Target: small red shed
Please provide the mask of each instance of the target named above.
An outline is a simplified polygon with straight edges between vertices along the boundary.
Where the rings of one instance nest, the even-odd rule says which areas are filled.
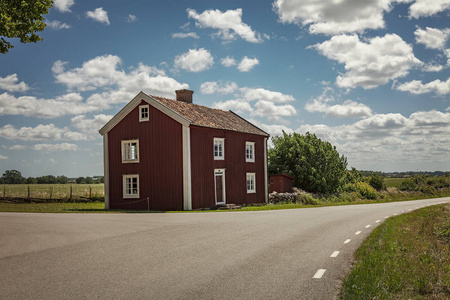
[[[293,182],[294,178],[284,173],[277,175],[270,175],[270,180],[269,178],[270,184],[270,193],[274,192],[283,193],[288,193],[292,192]]]

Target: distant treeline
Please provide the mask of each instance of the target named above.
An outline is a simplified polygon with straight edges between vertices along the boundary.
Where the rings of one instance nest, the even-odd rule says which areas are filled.
[[[63,175],[59,176],[48,175],[44,176],[36,177],[30,177],[26,178],[22,176],[21,172],[16,170],[6,170],[0,178],[0,184],[65,184],[70,183],[85,184],[89,184],[104,183],[104,176],[92,177],[87,177],[69,178]]]
[[[402,178],[406,178],[411,177],[415,175],[424,175],[430,177],[445,176],[446,174],[450,174],[450,171],[445,171],[447,172],[441,171],[432,171],[434,172],[426,171],[418,171],[398,172],[379,172],[369,171],[364,170],[359,172],[364,176],[369,177],[372,173],[376,173],[381,176],[383,177]]]

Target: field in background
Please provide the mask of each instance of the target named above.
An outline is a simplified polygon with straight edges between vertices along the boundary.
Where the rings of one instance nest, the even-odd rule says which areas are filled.
[[[31,199],[62,200],[71,198],[71,189],[72,191],[72,199],[81,198],[86,198],[98,201],[104,199],[104,184],[29,184],[31,185],[23,184],[9,184],[0,186],[0,199],[15,199],[19,198],[26,199]]]
[[[387,188],[394,187],[396,188],[400,186],[401,183],[407,179],[408,178],[386,178],[388,177],[384,178],[384,182],[385,182]]]

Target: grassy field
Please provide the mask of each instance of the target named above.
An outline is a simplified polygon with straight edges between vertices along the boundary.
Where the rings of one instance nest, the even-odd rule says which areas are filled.
[[[351,272],[344,280],[339,299],[450,299],[450,204],[429,207],[396,217],[389,218],[372,233],[363,243],[355,255],[355,263]]]
[[[400,184],[406,179],[404,178],[384,178],[384,182],[385,182],[387,188],[394,187],[396,188],[400,186]]]
[[[0,203],[0,212],[21,212],[44,213],[90,213],[94,212],[98,213],[107,212],[120,212],[118,211],[113,211],[105,210],[105,204],[97,202],[98,203]]]
[[[66,199],[70,198],[70,190],[72,185],[72,192],[73,196],[89,197],[90,193],[92,198],[100,198],[104,197],[104,184],[40,184],[10,184],[6,185],[0,186],[0,198],[17,198],[22,198],[26,199],[28,196],[28,186],[30,190],[30,198],[47,199]]]

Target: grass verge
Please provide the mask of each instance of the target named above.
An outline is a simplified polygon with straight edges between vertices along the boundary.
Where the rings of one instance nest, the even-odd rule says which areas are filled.
[[[450,204],[429,207],[396,217],[390,218],[374,230],[372,234],[362,244],[355,254],[355,263],[351,271],[344,280],[340,293],[340,299],[450,299]]]
[[[53,213],[67,213],[74,212],[78,213],[83,212],[110,212],[107,210],[105,210],[105,203],[8,203],[2,202],[0,205],[0,212],[14,212]]]

